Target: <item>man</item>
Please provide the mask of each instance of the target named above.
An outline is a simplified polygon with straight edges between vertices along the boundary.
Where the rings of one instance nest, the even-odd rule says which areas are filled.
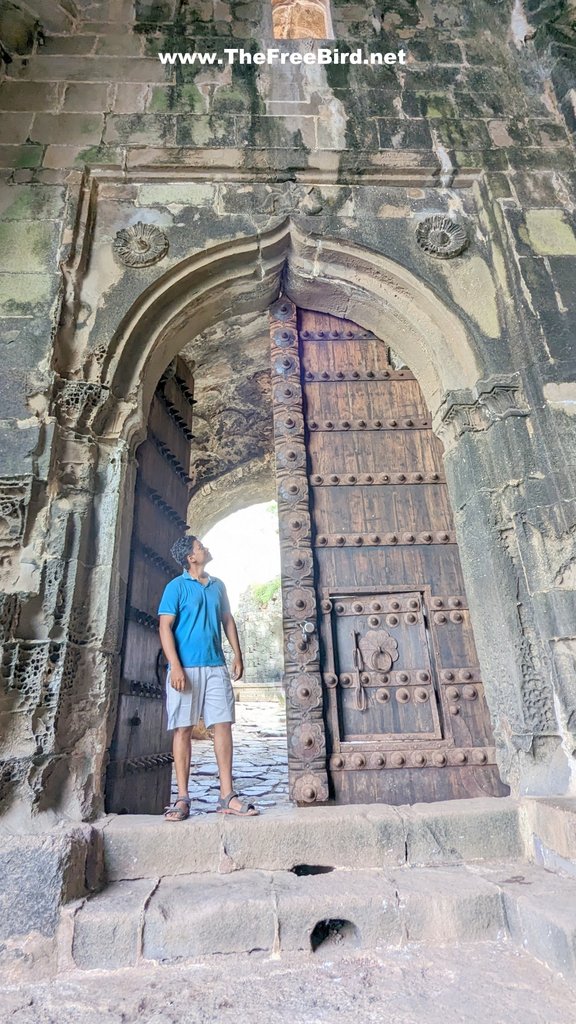
[[[233,743],[231,726],[234,721],[234,694],[222,650],[221,625],[234,652],[232,668],[234,680],[243,675],[243,663],[236,625],[230,609],[225,587],[222,581],[209,575],[205,567],[212,557],[210,552],[196,536],[188,535],[177,540],[171,550],[172,557],[183,567],[182,575],[172,580],[165,588],[158,611],[160,619],[160,641],[169,666],[166,685],[168,729],[174,730],[173,751],[179,798],[164,812],[167,821],[182,821],[190,816],[190,799],[188,789],[191,758],[191,731],[202,716],[206,727],[214,727],[214,746],[220,780],[220,798],[217,804],[218,812],[250,817],[259,813],[253,804],[239,798],[233,789],[232,774]]]

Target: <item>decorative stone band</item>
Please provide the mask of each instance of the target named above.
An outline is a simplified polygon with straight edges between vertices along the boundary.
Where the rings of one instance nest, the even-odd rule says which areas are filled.
[[[441,768],[450,767],[461,767],[468,764],[478,766],[496,764],[496,752],[495,747],[428,749],[424,747],[416,751],[396,749],[367,750],[348,752],[339,751],[333,754],[330,760],[330,767],[334,770],[372,770],[433,767]]]
[[[452,447],[461,435],[467,432],[485,431],[490,428],[493,424],[509,417],[526,417],[531,413],[522,394],[519,374],[492,377],[479,381],[473,389],[448,392],[438,413],[436,431],[448,449]]]
[[[281,544],[285,666],[284,684],[288,700],[287,717],[291,798],[298,803],[311,804],[328,800],[325,729],[322,714],[322,686],[319,671],[319,649],[316,593],[313,582],[313,560],[303,411],[296,307],[288,299],[281,299],[271,308],[271,357],[275,447]]]

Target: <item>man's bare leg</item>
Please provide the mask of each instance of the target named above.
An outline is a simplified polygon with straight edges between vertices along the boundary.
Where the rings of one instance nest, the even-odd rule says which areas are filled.
[[[228,722],[214,724],[214,749],[218,767],[221,798],[226,798],[233,790],[232,770],[233,754],[232,725]],[[230,802],[229,806],[236,810],[240,810],[242,806],[242,800],[235,796]],[[255,810],[249,814],[259,813]]]
[[[181,797],[188,797],[189,781],[191,758],[191,739],[192,727],[179,727],[174,730],[173,743],[173,752],[176,778],[178,789],[178,797],[176,805],[187,811],[189,806],[185,801],[180,801]],[[180,821],[178,814],[174,811],[165,813],[166,820]]]
[[[226,797],[233,790],[232,773],[233,747],[231,722],[224,722],[214,724],[214,748],[218,768],[220,785],[220,793],[221,797]]]

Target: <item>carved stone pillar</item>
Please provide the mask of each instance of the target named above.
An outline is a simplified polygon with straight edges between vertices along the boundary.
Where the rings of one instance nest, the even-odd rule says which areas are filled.
[[[64,814],[74,820],[89,819],[102,811],[101,780],[107,752],[114,695],[116,690],[125,590],[117,537],[124,524],[129,538],[130,523],[123,523],[124,496],[131,479],[125,442],[119,442],[109,448],[94,435],[93,421],[108,398],[108,390],[94,383],[60,380],[56,381],[50,460],[41,494],[28,494],[42,485],[29,481],[12,488],[10,510],[5,499],[6,540],[4,569],[29,583],[27,592],[5,596],[2,606],[3,657],[3,757],[0,776],[0,802],[7,811],[5,820],[16,824],[47,811],[50,816]]]
[[[576,627],[576,598],[569,568],[575,555],[576,505],[560,498],[543,472],[555,444],[532,419],[519,374],[481,380],[473,390],[448,394],[439,412],[437,430],[445,445],[446,476],[450,484],[463,567],[489,706],[494,726],[501,774],[515,793],[564,793],[574,791],[576,731],[576,687],[573,674]]]

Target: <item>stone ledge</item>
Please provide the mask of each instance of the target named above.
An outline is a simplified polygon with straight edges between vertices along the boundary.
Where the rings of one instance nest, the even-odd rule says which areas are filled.
[[[534,865],[503,863],[499,865],[478,866],[476,873],[486,881],[498,887],[502,900],[508,932],[513,941],[553,969],[572,976],[576,971],[576,879],[557,874]]]
[[[550,866],[559,867],[559,863],[553,863],[554,856],[566,862],[564,867],[567,872],[571,868],[576,871],[576,798],[560,797],[532,797],[523,799],[520,806],[526,838],[527,857],[547,867],[547,858],[550,858]]]
[[[133,878],[248,869],[289,870],[301,864],[343,868],[373,869],[388,866],[454,864],[477,860],[522,859],[525,847],[520,828],[517,802],[510,798],[485,798],[401,807],[385,805],[356,805],[309,808],[276,808],[248,821],[219,815],[204,815],[173,825],[156,816],[111,816],[95,824],[103,833],[107,877],[111,881]]]

